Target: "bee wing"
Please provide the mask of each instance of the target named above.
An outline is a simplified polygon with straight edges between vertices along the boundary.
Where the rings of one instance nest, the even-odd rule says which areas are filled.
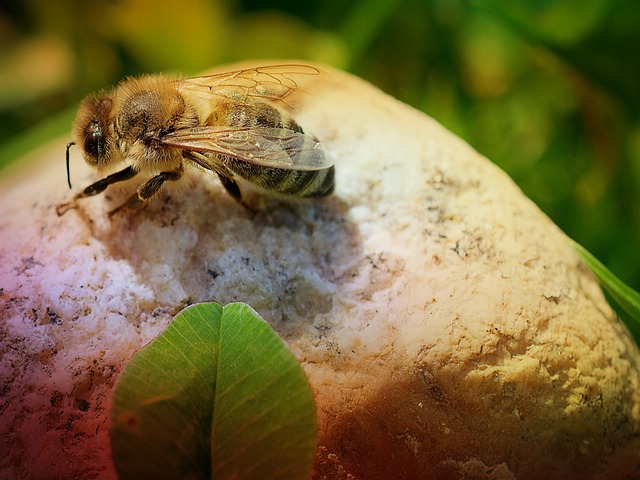
[[[168,134],[163,137],[163,144],[171,147],[203,153],[212,153],[226,156],[262,166],[293,170],[305,170],[312,171],[325,169],[332,166],[333,162],[325,148],[318,140],[311,136],[284,128],[250,127],[206,126],[180,130]]]
[[[322,72],[318,69],[309,65],[285,64],[281,65],[272,65],[240,70],[211,75],[190,78],[178,81],[178,87],[205,98],[220,96],[240,102],[247,101],[248,97],[257,98],[279,104],[291,110],[295,110],[299,94],[303,93],[308,94],[301,86],[304,82],[309,82],[312,78],[320,76]]]

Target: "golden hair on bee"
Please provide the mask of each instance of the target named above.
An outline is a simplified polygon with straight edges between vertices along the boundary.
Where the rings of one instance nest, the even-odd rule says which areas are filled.
[[[124,207],[139,207],[156,194],[165,182],[177,182],[182,178],[185,168],[203,169],[216,173],[228,193],[242,203],[242,192],[237,182],[247,183],[268,194],[305,198],[323,197],[330,194],[334,187],[334,164],[322,143],[302,128],[294,118],[295,98],[305,92],[301,85],[321,73],[317,68],[305,65],[271,65],[219,74],[183,79],[160,75],[150,75],[125,79],[117,87],[89,96],[82,101],[74,123],[71,142],[67,147],[67,173],[70,186],[69,149],[72,144],[78,145],[86,162],[100,172],[124,162],[127,166],[87,187],[70,201],[57,207],[58,214],[63,214],[81,199],[101,193],[110,185],[132,178],[142,171],[151,175],[124,204],[109,213],[112,214]]]

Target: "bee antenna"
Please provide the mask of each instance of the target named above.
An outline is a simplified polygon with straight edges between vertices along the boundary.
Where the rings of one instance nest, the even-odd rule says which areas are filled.
[[[72,187],[70,179],[70,168],[69,166],[70,162],[69,158],[70,156],[69,151],[71,146],[75,145],[75,142],[71,142],[67,144],[66,149],[66,163],[67,179],[68,185],[70,190]]]

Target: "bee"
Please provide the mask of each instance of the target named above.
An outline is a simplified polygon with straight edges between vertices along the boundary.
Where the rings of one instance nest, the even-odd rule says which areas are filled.
[[[69,149],[74,144],[79,146],[86,162],[100,172],[123,163],[127,166],[86,187],[68,202],[57,206],[57,213],[61,215],[74,206],[78,200],[101,193],[110,185],[130,179],[141,173],[150,175],[122,205],[111,211],[109,216],[124,208],[136,208],[143,205],[158,192],[165,183],[179,181],[188,167],[215,172],[228,193],[243,204],[240,186],[246,183],[260,191],[277,195],[303,198],[324,197],[334,190],[334,164],[324,146],[313,136],[305,132],[293,117],[296,101],[304,91],[297,82],[321,74],[320,70],[307,65],[273,65],[184,79],[155,75],[124,79],[117,87],[89,96],[82,101],[74,122],[71,141],[66,150],[67,179],[70,189]]]

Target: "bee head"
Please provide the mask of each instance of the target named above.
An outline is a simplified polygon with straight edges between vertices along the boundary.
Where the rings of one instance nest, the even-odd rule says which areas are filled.
[[[112,95],[106,94],[86,97],[81,104],[74,123],[73,140],[82,149],[83,155],[88,164],[100,169],[110,164],[114,153],[113,129],[111,120],[112,116],[113,100]]]

